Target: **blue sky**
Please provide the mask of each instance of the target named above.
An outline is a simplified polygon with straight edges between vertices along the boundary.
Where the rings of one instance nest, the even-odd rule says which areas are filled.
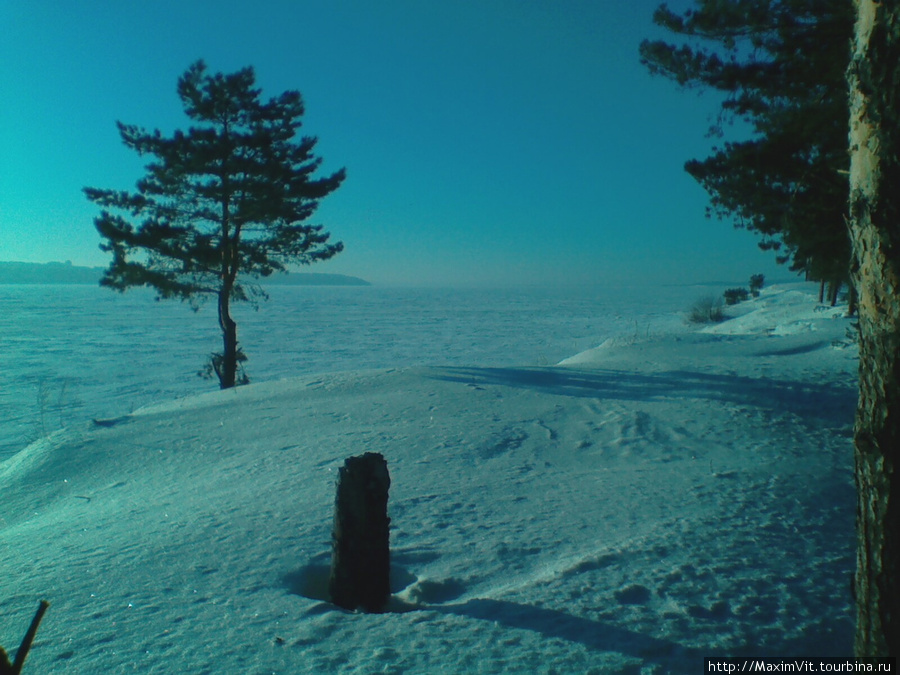
[[[638,61],[638,45],[643,38],[663,36],[650,21],[658,0],[366,0],[157,0],[150,2],[7,0],[0,5],[0,92],[0,260],[63,261],[95,266],[107,264],[92,222],[97,210],[81,193],[84,186],[132,190],[146,162],[123,147],[114,121],[169,131],[188,126],[175,93],[176,79],[199,57],[216,73],[253,65],[265,97],[293,88],[302,92],[307,107],[303,132],[318,137],[324,172],[347,167],[345,185],[323,201],[314,219],[346,245],[343,254],[308,271],[354,274],[385,285],[603,285],[644,281],[684,283],[714,280],[744,280],[754,273],[786,277],[751,234],[703,216],[707,195],[682,169],[685,159],[707,156],[713,141],[704,136],[718,99],[680,90],[668,80],[650,77]],[[667,4],[679,12],[693,3],[675,0]]]

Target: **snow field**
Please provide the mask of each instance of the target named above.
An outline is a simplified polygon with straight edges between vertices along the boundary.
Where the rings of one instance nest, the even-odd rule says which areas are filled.
[[[123,417],[69,427],[0,463],[0,645],[15,647],[40,597],[52,601],[25,669],[43,673],[580,673],[697,672],[705,655],[850,655],[852,622],[849,576],[854,563],[852,456],[855,350],[845,337],[848,321],[816,307],[809,295],[774,288],[741,307],[741,324],[609,343],[548,368],[417,367],[331,373],[259,384],[157,404]],[[329,604],[325,595],[335,474],[346,457],[368,451],[384,453],[391,473],[392,604],[384,615],[350,614]]]

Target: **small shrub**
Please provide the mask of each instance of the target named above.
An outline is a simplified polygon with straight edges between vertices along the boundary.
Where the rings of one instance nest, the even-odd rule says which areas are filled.
[[[750,277],[749,287],[750,293],[754,298],[759,297],[762,288],[764,283],[764,274],[755,274]]]
[[[750,293],[747,289],[741,288],[733,288],[725,291],[724,294],[725,303],[730,306],[745,301],[749,298]]]
[[[215,352],[210,354],[205,368],[197,372],[198,376],[204,379],[212,379],[214,373],[221,383],[223,376],[224,370],[223,366],[224,362],[224,355],[220,352]],[[235,382],[236,386],[242,386],[250,383],[249,377],[244,369],[243,364],[248,358],[239,347],[236,354],[237,365],[237,369]]]
[[[726,318],[724,312],[722,298],[711,296],[704,296],[696,301],[691,307],[688,312],[687,318],[688,322],[697,324],[721,322]]]

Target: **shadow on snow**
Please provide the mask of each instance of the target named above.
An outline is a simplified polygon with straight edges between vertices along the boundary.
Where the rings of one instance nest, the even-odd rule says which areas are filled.
[[[852,422],[857,396],[856,388],[848,386],[837,386],[833,383],[820,385],[799,381],[717,374],[680,370],[649,374],[612,370],[582,370],[564,367],[494,368],[445,367],[429,369],[429,376],[439,380],[464,383],[474,387],[501,386],[528,389],[558,396],[600,398],[645,401],[685,398],[705,399],[791,412],[803,417],[814,419],[828,426],[844,426]]]

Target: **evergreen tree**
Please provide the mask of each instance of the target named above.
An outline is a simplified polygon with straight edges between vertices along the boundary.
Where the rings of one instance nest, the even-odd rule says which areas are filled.
[[[853,278],[857,289],[860,337],[859,394],[855,433],[855,472],[858,496],[857,517],[857,566],[854,583],[857,610],[855,650],[858,657],[896,656],[900,650],[900,472],[897,465],[900,441],[900,251],[900,101],[898,66],[900,62],[900,2],[896,0],[855,0],[858,12],[853,58],[847,72],[850,89],[850,231],[853,244]]]
[[[697,0],[696,7],[679,16],[662,4],[653,15],[655,23],[685,39],[681,47],[661,41],[644,41],[640,47],[641,62],[653,73],[667,77],[684,87],[709,88],[725,94],[718,116],[709,134],[722,138],[728,125],[745,122],[752,130],[749,140],[726,141],[704,160],[690,159],[684,167],[711,195],[707,213],[759,233],[761,249],[775,251],[777,260],[813,279],[828,282],[835,290],[849,278],[850,245],[845,222],[849,164],[846,145],[847,92],[845,74],[852,28],[853,6],[851,0]]]
[[[308,264],[330,258],[342,250],[342,243],[329,243],[329,235],[321,225],[307,225],[320,200],[338,188],[346,176],[343,169],[320,179],[313,176],[322,161],[313,155],[315,137],[296,138],[304,108],[300,92],[288,91],[263,103],[252,67],[230,74],[208,74],[204,62],[197,61],[179,78],[177,91],[188,117],[197,125],[169,136],[117,122],[122,140],[129,149],[154,158],[134,193],[85,187],[86,196],[104,209],[94,222],[102,238],[101,248],[114,256],[100,283],[121,292],[132,286],[154,287],[159,298],[188,300],[195,309],[208,297],[216,298],[224,351],[212,354],[207,371],[215,373],[223,390],[248,381],[240,366],[246,358],[238,344],[236,324],[231,314],[231,303],[265,295],[252,281],[286,270],[290,263]]]

